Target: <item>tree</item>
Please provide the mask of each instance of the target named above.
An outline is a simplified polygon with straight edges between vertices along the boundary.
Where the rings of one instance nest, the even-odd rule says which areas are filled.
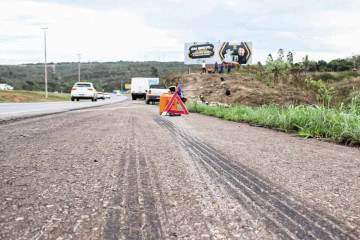
[[[287,62],[292,65],[293,63],[293,55],[291,51],[289,51],[287,55]]]
[[[309,61],[308,69],[311,73],[312,72],[318,71],[319,67],[318,68],[318,63],[314,61]]]
[[[273,58],[271,54],[268,54],[268,56],[266,62],[266,63],[274,61],[273,60]]]
[[[342,59],[331,60],[327,65],[327,67],[333,71],[339,72],[340,71],[347,71],[353,69],[354,64],[350,60]]]
[[[275,61],[270,61],[266,63],[265,67],[265,71],[273,74],[274,75],[274,79],[277,83],[278,82],[280,78],[284,76],[290,71],[291,67],[289,63],[285,62],[282,60],[277,60]]]
[[[350,59],[354,64],[354,69],[358,69],[360,65],[360,56],[359,54],[357,55],[353,55],[351,59]]]
[[[304,70],[307,71],[308,71],[309,67],[309,62],[308,55],[307,55],[303,58],[302,65],[304,66]]]
[[[158,77],[159,76],[158,71],[158,69],[154,67],[151,67],[151,73],[152,77]]]
[[[318,64],[318,70],[322,72],[328,71],[327,70],[327,62],[323,60],[319,60],[317,64]]]
[[[276,59],[280,60],[283,60],[284,58],[284,50],[283,49],[279,49],[278,52],[278,58]]]

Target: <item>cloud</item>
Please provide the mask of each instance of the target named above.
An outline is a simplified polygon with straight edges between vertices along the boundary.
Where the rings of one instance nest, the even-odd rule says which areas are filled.
[[[48,61],[73,61],[77,59],[76,53],[81,53],[83,61],[107,61],[130,60],[142,60],[151,58],[148,53],[156,54],[154,49],[160,49],[163,51],[172,51],[177,48],[182,49],[182,43],[167,34],[167,32],[147,25],[143,20],[130,12],[120,9],[115,9],[107,11],[100,11],[56,4],[52,3],[41,3],[18,1],[2,3],[0,7],[6,10],[7,14],[1,16],[1,21],[5,23],[6,28],[0,28],[0,35],[8,41],[0,41],[0,49],[6,49],[0,56],[0,62],[15,61],[21,60],[15,55],[11,60],[11,53],[23,50],[32,49],[38,53],[31,61],[42,62],[42,58],[44,49],[43,31],[41,27],[48,27],[46,32],[47,40]],[[32,8],[32,12],[27,10]]]
[[[96,1],[92,0],[35,0],[31,1],[16,0],[12,1],[0,1],[0,63],[43,62],[44,43],[42,27],[47,26],[48,61],[77,61],[77,54],[81,52],[83,61],[156,60],[183,60],[183,42],[218,41],[253,41],[253,62],[265,61],[268,53],[276,53],[279,48],[293,52],[296,60],[296,54],[303,55],[315,60],[346,57],[354,53],[359,53],[360,29],[359,13],[360,5],[357,1],[313,0],[294,1],[276,0],[230,0],[226,1],[208,0],[159,0],[155,1],[111,0]],[[24,59],[19,53],[24,50]]]

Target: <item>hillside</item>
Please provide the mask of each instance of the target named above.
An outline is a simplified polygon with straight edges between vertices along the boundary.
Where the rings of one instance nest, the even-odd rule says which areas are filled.
[[[231,104],[237,103],[250,106],[269,104],[274,104],[301,103],[310,104],[316,102],[315,96],[312,91],[296,88],[290,85],[266,86],[268,85],[250,78],[243,77],[239,74],[232,75],[204,74],[193,73],[193,74],[180,75],[174,76],[173,81],[179,81],[183,86],[185,98],[188,98],[189,102],[195,102],[199,100],[199,95],[203,95],[206,101],[211,102],[217,102]],[[225,95],[226,89],[230,89],[230,95]],[[222,77],[224,81],[221,80]]]
[[[199,95],[203,95],[207,102],[217,102],[229,104],[240,104],[250,106],[255,106],[275,104],[279,105],[296,104],[308,104],[313,105],[317,104],[316,91],[306,86],[304,82],[296,84],[290,83],[271,83],[264,81],[260,81],[241,73],[223,74],[209,74],[193,73],[189,74],[176,74],[168,75],[166,85],[173,85],[176,81],[182,85],[185,97],[191,102],[195,102],[199,100]],[[329,83],[333,95],[332,105],[336,106],[343,102],[348,102],[351,97],[359,94],[360,88],[360,77],[347,79]],[[230,95],[226,95],[226,89],[230,90]]]

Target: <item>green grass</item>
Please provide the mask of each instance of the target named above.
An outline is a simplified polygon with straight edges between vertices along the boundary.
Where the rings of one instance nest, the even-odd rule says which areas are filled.
[[[48,92],[48,98],[45,97],[45,92],[33,91],[25,91],[21,90],[7,91],[0,90],[0,103],[13,102],[11,103],[20,102],[42,102],[63,101],[69,101],[70,99],[70,94],[66,93],[56,93]]]
[[[350,105],[351,106],[334,109],[316,106],[306,106],[302,105],[296,106],[292,105],[284,107],[276,106],[265,106],[253,108],[239,105],[228,107],[211,106],[196,104],[186,104],[189,111],[220,118],[231,121],[244,122],[258,124],[268,127],[282,130],[286,132],[293,131],[297,132],[297,136],[304,137],[312,137],[344,144],[347,145],[360,145],[360,107],[355,97]]]

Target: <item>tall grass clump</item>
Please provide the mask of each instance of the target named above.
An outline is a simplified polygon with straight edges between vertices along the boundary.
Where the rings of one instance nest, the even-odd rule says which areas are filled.
[[[350,105],[346,107],[342,106],[336,109],[323,106],[308,106],[300,105],[298,106],[292,105],[284,107],[276,106],[272,106],[250,107],[238,105],[229,107],[213,106],[209,106],[201,104],[186,104],[189,111],[220,118],[231,121],[244,122],[258,124],[268,127],[279,129],[285,131],[296,131],[298,136],[303,137],[312,137],[344,144],[349,145],[360,145],[360,110],[358,101],[355,97]]]

